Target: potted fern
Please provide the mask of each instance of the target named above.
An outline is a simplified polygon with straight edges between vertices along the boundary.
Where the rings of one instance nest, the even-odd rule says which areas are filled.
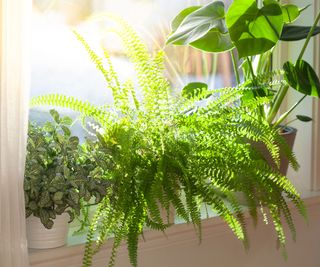
[[[160,215],[163,208],[169,216],[172,207],[178,216],[195,226],[200,237],[201,234],[201,205],[205,204],[223,218],[238,238],[248,245],[243,208],[234,196],[233,191],[243,192],[248,204],[248,208],[253,219],[257,220],[258,214],[268,208],[274,223],[280,246],[284,248],[286,238],[282,226],[287,221],[294,238],[295,228],[285,198],[292,200],[301,214],[305,216],[304,206],[295,188],[287,178],[267,164],[256,149],[251,146],[248,141],[264,143],[276,164],[279,165],[279,150],[283,149],[293,166],[297,165],[296,159],[276,129],[257,113],[248,114],[247,110],[259,109],[270,102],[268,98],[256,96],[240,105],[236,104],[246,92],[251,91],[249,87],[227,88],[216,90],[196,90],[191,86],[182,92],[172,89],[163,74],[163,50],[151,57],[146,46],[132,28],[120,18],[112,15],[110,18],[117,23],[116,33],[121,37],[128,56],[135,66],[137,84],[130,80],[121,83],[114,69],[108,51],[104,50],[103,57],[94,52],[86,40],[78,32],[74,33],[106,80],[108,89],[112,91],[113,103],[109,105],[99,106],[64,95],[44,95],[32,99],[31,106],[52,105],[73,109],[89,120],[90,125],[94,124],[97,141],[90,144],[87,149],[95,160],[100,176],[109,182],[105,196],[100,203],[89,228],[83,261],[83,267],[92,266],[93,256],[110,236],[113,236],[113,246],[109,266],[114,266],[117,249],[123,241],[127,242],[131,265],[137,266],[137,254],[139,237],[147,228],[163,231],[172,224],[170,220]],[[257,202],[261,208],[257,209]]]
[[[106,188],[106,182],[92,177],[96,167],[94,163],[85,151],[84,147],[79,145],[79,138],[71,135],[71,131],[69,127],[73,122],[68,116],[60,117],[57,111],[51,109],[50,113],[54,121],[49,121],[43,126],[39,126],[33,123],[29,125],[26,165],[24,185],[27,225],[28,246],[31,248],[51,248],[61,246],[65,244],[68,230],[68,222],[72,222],[75,216],[80,215],[80,211],[85,202],[89,202],[92,198],[95,203],[99,202],[105,194]]]

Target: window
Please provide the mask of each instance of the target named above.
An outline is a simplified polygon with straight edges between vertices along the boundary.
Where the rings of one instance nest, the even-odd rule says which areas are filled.
[[[54,0],[49,1],[34,0],[33,9],[32,70],[32,78],[31,97],[52,93],[61,93],[78,97],[96,104],[102,105],[111,100],[111,93],[106,87],[104,79],[92,63],[81,45],[76,39],[72,31],[73,27],[80,32],[99,54],[101,50],[101,44],[110,51],[114,65],[121,78],[124,79],[134,74],[130,64],[124,56],[120,41],[112,35],[104,33],[110,25],[108,21],[101,23],[85,20],[91,16],[98,13],[108,12],[119,15],[128,21],[143,37],[151,50],[155,50],[164,47],[165,40],[170,30],[169,24],[178,11],[192,4],[198,5],[200,1],[192,0],[177,1],[163,0]],[[165,48],[168,57],[167,66],[167,76],[174,87],[181,88],[190,81],[207,81],[211,87],[232,86],[233,80],[231,61],[228,54],[215,55],[202,53],[194,49],[183,47],[175,47],[171,46]],[[31,119],[41,122],[48,118],[43,108],[33,108],[31,112]],[[75,131],[80,131],[81,127],[77,126]],[[201,1],[202,5],[211,1]],[[62,111],[70,114],[70,110]]]
[[[35,3],[35,35],[41,33],[38,38],[34,39],[34,52],[33,72],[32,96],[47,93],[59,92],[72,95],[76,95],[80,98],[88,100],[98,104],[104,104],[105,99],[110,99],[110,95],[105,87],[104,81],[96,71],[83,50],[70,31],[69,27],[74,26],[83,34],[89,42],[99,50],[101,26],[87,24],[83,19],[94,12],[106,10],[121,13],[122,7],[128,5],[128,10],[132,11],[137,7],[142,10],[143,17],[140,13],[124,12],[124,17],[135,24],[140,33],[148,39],[154,40],[149,44],[150,49],[162,45],[169,28],[164,24],[170,19],[166,12],[164,1],[123,1],[107,4],[101,1],[58,1],[54,1],[51,5],[45,6],[43,2]],[[168,62],[168,77],[173,84],[178,87],[190,81],[208,79],[209,83],[218,87],[232,85],[230,60],[227,55],[220,55],[222,65],[217,65],[217,57],[205,54],[201,54],[194,50],[188,49],[167,48],[167,53],[178,57],[172,62]],[[122,77],[132,75],[131,64],[124,59],[120,45],[116,40],[109,39],[103,42],[112,53],[115,64]],[[162,17],[159,15],[151,18],[147,14],[153,10],[162,10],[167,15]],[[32,113],[33,118],[41,120],[42,116],[38,110]],[[175,13],[177,11],[170,8],[170,13]],[[147,29],[141,26],[145,24],[149,25]],[[206,72],[216,74],[206,76]],[[162,33],[155,36],[158,31]],[[177,10],[180,5],[176,4]]]

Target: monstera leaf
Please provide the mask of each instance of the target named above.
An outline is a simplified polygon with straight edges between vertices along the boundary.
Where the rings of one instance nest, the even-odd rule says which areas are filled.
[[[196,6],[190,7],[181,11],[173,21],[172,24],[172,34],[167,41],[168,44],[183,45],[190,45],[196,48],[209,52],[220,52],[230,50],[233,46],[225,24],[225,15],[223,2],[219,1],[215,1],[202,7]]]
[[[234,47],[231,41],[230,37],[228,33],[222,33],[217,29],[212,29],[203,37],[196,41],[191,43],[190,45],[195,48],[208,52],[216,52],[216,53],[220,52],[224,52],[229,50],[233,48]]]
[[[320,96],[320,81],[312,67],[304,60],[298,60],[295,65],[290,62],[286,62],[283,67],[285,71],[285,78],[289,85],[296,90],[306,95],[307,95],[319,98]]]
[[[290,4],[286,4],[281,7],[281,11],[282,9],[284,23],[291,23],[295,21],[299,16],[300,15],[300,11],[298,7],[295,5]]]
[[[197,10],[201,8],[201,6],[192,6],[183,10],[175,17],[171,23],[171,28],[172,32],[178,31],[177,30],[183,21],[188,15]]]
[[[280,36],[284,22],[281,7],[277,1],[269,0],[264,1],[264,6],[260,9],[259,9],[255,0],[235,0],[230,7],[226,16],[226,23],[229,30],[229,34],[239,53],[239,58],[260,54],[269,50],[276,45],[280,37]]]

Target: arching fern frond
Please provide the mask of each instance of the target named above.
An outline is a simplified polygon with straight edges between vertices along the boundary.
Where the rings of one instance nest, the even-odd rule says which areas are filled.
[[[94,119],[102,125],[105,126],[109,124],[111,119],[114,116],[110,113],[86,101],[83,101],[74,97],[72,97],[60,94],[48,94],[50,95],[45,95],[32,98],[30,102],[30,107],[41,106],[54,106],[59,107],[68,108],[77,112],[81,113],[81,114]]]

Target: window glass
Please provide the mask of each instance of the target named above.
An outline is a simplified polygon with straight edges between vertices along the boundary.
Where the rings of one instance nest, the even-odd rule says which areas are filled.
[[[31,97],[52,93],[59,93],[80,98],[101,105],[112,101],[111,93],[107,88],[102,76],[96,69],[86,52],[71,30],[76,29],[99,54],[102,43],[110,51],[113,63],[121,79],[134,76],[132,66],[124,56],[119,40],[109,35],[105,36],[105,31],[108,26],[107,22],[103,23],[92,22],[89,18],[97,13],[108,12],[121,16],[133,26],[145,40],[151,50],[157,49],[164,46],[165,40],[170,31],[170,22],[181,9],[191,5],[205,4],[211,1],[182,0],[176,1],[166,0],[39,0],[34,0],[33,9],[32,68],[32,80]],[[181,88],[190,81],[201,81],[209,83],[210,88],[233,85],[231,63],[228,53],[216,55],[200,52],[191,48],[170,46],[165,48],[168,57],[166,74],[174,88]],[[42,122],[48,118],[43,108],[33,108],[30,113],[30,119]],[[64,113],[72,114],[71,110],[59,110]],[[80,132],[79,124],[75,130]]]

